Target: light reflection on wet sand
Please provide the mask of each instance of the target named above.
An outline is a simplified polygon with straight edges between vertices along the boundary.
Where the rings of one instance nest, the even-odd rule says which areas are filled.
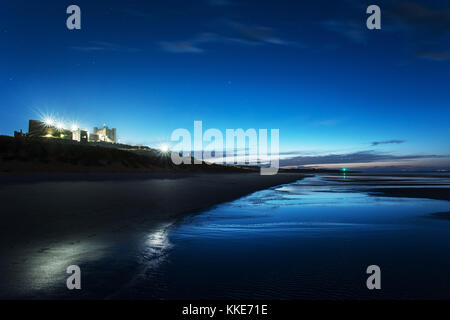
[[[433,282],[438,275],[432,269],[450,268],[450,259],[442,252],[448,252],[450,244],[449,222],[423,218],[429,213],[450,211],[450,202],[424,199],[386,198],[367,194],[365,182],[340,182],[333,178],[315,176],[295,183],[261,191],[185,219],[177,223],[165,223],[152,230],[130,234],[118,234],[111,238],[89,238],[77,242],[59,241],[43,246],[41,251],[20,253],[27,259],[18,260],[9,287],[16,290],[11,296],[1,293],[4,298],[87,298],[128,299],[237,298],[306,298],[313,299],[342,298],[371,298],[362,286],[366,264],[377,262],[387,271],[387,280],[395,284],[379,298],[413,297],[450,297],[441,290],[433,290]],[[65,267],[75,264],[82,266],[82,292],[67,292]],[[436,180],[410,178],[402,180],[412,184],[433,184]],[[410,277],[402,274],[402,260],[409,264]],[[382,186],[391,186],[388,182],[370,178],[372,183]],[[418,289],[408,286],[411,277],[416,277]],[[450,276],[440,281],[450,285]],[[422,261],[428,261],[425,270]]]
[[[169,232],[171,248],[166,261],[159,264],[158,270],[153,273],[152,281],[144,279],[124,296],[129,297],[177,299],[188,298],[236,299],[249,298],[304,298],[308,299],[385,298],[450,297],[450,293],[440,290],[443,281],[450,284],[450,275],[444,279],[432,270],[450,267],[450,259],[440,257],[447,251],[450,241],[448,222],[425,219],[428,213],[450,210],[450,202],[422,199],[377,197],[364,192],[366,186],[333,181],[317,176],[294,183],[258,192],[186,219]],[[380,294],[369,293],[364,286],[366,266],[376,262],[383,266],[391,285]],[[406,178],[407,183],[423,182],[433,184],[433,179]],[[408,263],[409,274],[403,273],[404,267],[403,263]],[[385,180],[378,185],[390,185]],[[377,178],[371,178],[373,183],[377,183]]]

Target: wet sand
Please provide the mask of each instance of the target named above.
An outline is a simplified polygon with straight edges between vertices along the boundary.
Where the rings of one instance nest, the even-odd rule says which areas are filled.
[[[273,176],[262,176],[256,173],[228,174],[100,174],[78,175],[68,174],[0,175],[1,228],[0,241],[0,299],[37,299],[71,297],[65,286],[65,269],[68,265],[81,263],[85,266],[99,259],[103,264],[92,268],[103,272],[93,274],[91,283],[101,282],[101,294],[93,297],[104,297],[115,290],[119,283],[127,283],[133,275],[137,258],[143,253],[135,250],[131,239],[163,230],[183,217],[208,209],[221,203],[231,201],[256,191],[296,181],[304,177],[300,174],[280,174]],[[52,292],[52,285],[63,291],[63,295],[44,297],[45,293]],[[100,258],[106,256],[110,259],[106,264]],[[89,272],[84,271],[84,276],[89,280]],[[108,272],[110,265],[114,265],[113,271]]]
[[[438,200],[450,200],[450,188],[438,188],[434,187],[426,188],[417,188],[413,187],[409,188],[395,187],[397,188],[375,188],[370,190],[371,194],[379,196],[393,197],[414,198],[424,198]]]
[[[168,235],[183,217],[195,220],[197,212],[203,212],[218,204],[234,200],[256,191],[302,179],[304,175],[285,173],[270,177],[253,174],[96,174],[12,174],[0,175],[0,200],[2,204],[0,242],[0,299],[112,299],[127,296],[129,287],[148,279],[145,283],[153,287],[154,281],[151,277],[154,265],[166,260],[165,251]],[[383,181],[378,188],[364,183],[347,188],[348,184],[332,181],[328,191],[331,196],[344,187],[344,195],[361,192],[363,196],[368,192],[376,196],[442,199],[448,200],[448,188],[425,187],[390,186],[389,181]],[[67,290],[65,267],[74,264],[82,266],[85,289],[75,293]],[[331,214],[342,218],[338,207],[330,207],[324,198],[324,208]],[[302,186],[298,186],[298,200],[300,204],[309,199]],[[435,207],[432,212],[442,212],[437,215],[427,215],[442,219],[447,207]],[[211,255],[222,255],[221,251],[216,248],[207,253],[205,260]],[[322,189],[322,184],[315,185],[314,179],[309,187]],[[360,215],[351,220],[352,225],[362,219]],[[200,260],[203,251],[193,251]],[[176,270],[182,272],[191,270],[188,266]],[[187,252],[186,260],[188,264],[193,261]],[[309,206],[300,205],[299,209],[308,210]],[[201,243],[201,248],[208,247],[209,243]],[[235,213],[240,217],[241,213],[239,207]],[[342,214],[344,218],[352,206]],[[186,241],[191,244],[192,239],[187,236]],[[318,196],[313,192],[313,200]],[[271,211],[275,203],[270,203]],[[287,245],[292,245],[287,237]],[[292,209],[287,205],[286,212]],[[298,218],[303,222],[304,215]],[[134,293],[128,296],[134,298]]]
[[[434,213],[430,215],[429,216],[429,217],[439,219],[446,220],[450,220],[450,212],[437,212],[435,213]]]
[[[2,229],[0,233],[0,249],[13,250],[18,247],[32,245],[49,240],[64,239],[76,240],[108,233],[126,232],[136,230],[150,229],[156,225],[173,220],[184,215],[207,209],[212,206],[238,198],[258,190],[295,181],[303,177],[299,174],[280,174],[273,176],[265,176],[244,173],[246,174],[178,174],[82,175],[37,175],[33,176],[9,175],[1,175],[0,196]]]

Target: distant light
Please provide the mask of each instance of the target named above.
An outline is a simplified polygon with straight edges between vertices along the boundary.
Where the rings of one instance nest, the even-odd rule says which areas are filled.
[[[57,128],[59,129],[63,129],[64,128],[64,124],[60,122],[59,121],[56,125]]]
[[[74,123],[71,127],[71,131],[77,131],[78,130],[78,126],[75,124]]]
[[[52,126],[54,124],[54,120],[50,118],[46,118],[45,117],[44,122],[47,126]]]
[[[347,170],[347,168],[342,168],[341,171],[346,172]]]
[[[169,146],[166,144],[162,144],[159,146],[159,150],[164,153],[167,153],[169,150]]]

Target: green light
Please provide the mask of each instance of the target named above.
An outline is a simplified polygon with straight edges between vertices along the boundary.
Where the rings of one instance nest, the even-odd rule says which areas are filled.
[[[341,171],[346,172],[347,170],[347,168],[342,168]]]

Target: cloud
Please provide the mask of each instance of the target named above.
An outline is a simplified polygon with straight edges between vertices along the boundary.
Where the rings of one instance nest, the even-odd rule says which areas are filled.
[[[280,159],[280,166],[297,166],[308,165],[331,164],[337,164],[344,163],[348,164],[353,163],[362,163],[383,162],[390,161],[413,160],[435,158],[443,158],[447,156],[435,155],[406,155],[400,156],[376,152],[372,150],[367,151],[363,151],[345,154],[332,154],[316,156],[298,156],[285,159]]]
[[[204,50],[196,46],[197,45],[193,42],[185,41],[181,41],[177,42],[161,42],[160,44],[163,49],[169,52],[176,53],[200,53],[204,51]]]
[[[408,39],[417,58],[422,58],[435,61],[443,61],[450,60],[450,51],[448,37],[450,33],[450,8],[432,8],[423,4],[415,2],[396,2],[394,6],[385,10],[387,18],[397,24],[393,29],[397,31],[402,31],[406,34]]]
[[[373,146],[375,146],[383,144],[401,144],[407,142],[404,140],[386,140],[384,141],[375,141],[370,144]]]
[[[393,17],[399,20],[403,23],[413,28],[425,28],[434,32],[441,33],[450,31],[450,9],[431,9],[422,4],[415,2],[401,2],[396,6],[387,12]]]
[[[201,33],[190,39],[182,41],[164,41],[159,43],[163,50],[174,53],[200,53],[204,52],[204,49],[200,47],[203,44],[209,43],[216,42],[220,41],[220,37],[213,33]]]
[[[436,61],[441,61],[450,60],[450,51],[422,51],[417,53],[417,56],[426,59]]]
[[[292,42],[281,39],[280,37],[276,36],[274,30],[271,28],[263,26],[251,26],[233,22],[229,23],[236,33],[230,37],[229,40],[251,45],[263,44],[286,45]]]
[[[409,42],[411,55],[415,57],[440,62],[449,60],[450,50],[448,38],[450,31],[450,9],[448,6],[440,7],[414,1],[405,1],[393,0],[384,2],[381,7],[382,13],[382,28],[383,32],[395,32],[402,33],[402,38]],[[365,23],[359,19],[351,18],[341,18],[339,19],[333,19],[321,22],[322,28],[326,30],[340,35],[355,43],[363,44],[368,42],[367,37],[369,33],[366,28]],[[352,1],[355,10],[362,10],[361,1]]]
[[[163,50],[175,53],[200,53],[205,51],[204,46],[206,44],[217,43],[228,45],[234,45],[238,44],[245,45],[274,45],[297,46],[296,42],[285,40],[278,36],[273,28],[255,25],[247,25],[233,21],[225,20],[225,23],[220,23],[221,29],[216,32],[208,32],[200,33],[186,40],[178,41],[164,41],[159,43]]]
[[[79,46],[75,46],[69,47],[74,50],[87,52],[102,51],[124,52],[137,52],[141,49],[122,46],[114,43],[98,41],[89,41],[87,45]]]
[[[366,43],[366,37],[365,30],[366,26],[360,22],[353,21],[337,20],[329,20],[321,23],[323,28],[329,31],[337,33],[350,40],[357,43]]]

